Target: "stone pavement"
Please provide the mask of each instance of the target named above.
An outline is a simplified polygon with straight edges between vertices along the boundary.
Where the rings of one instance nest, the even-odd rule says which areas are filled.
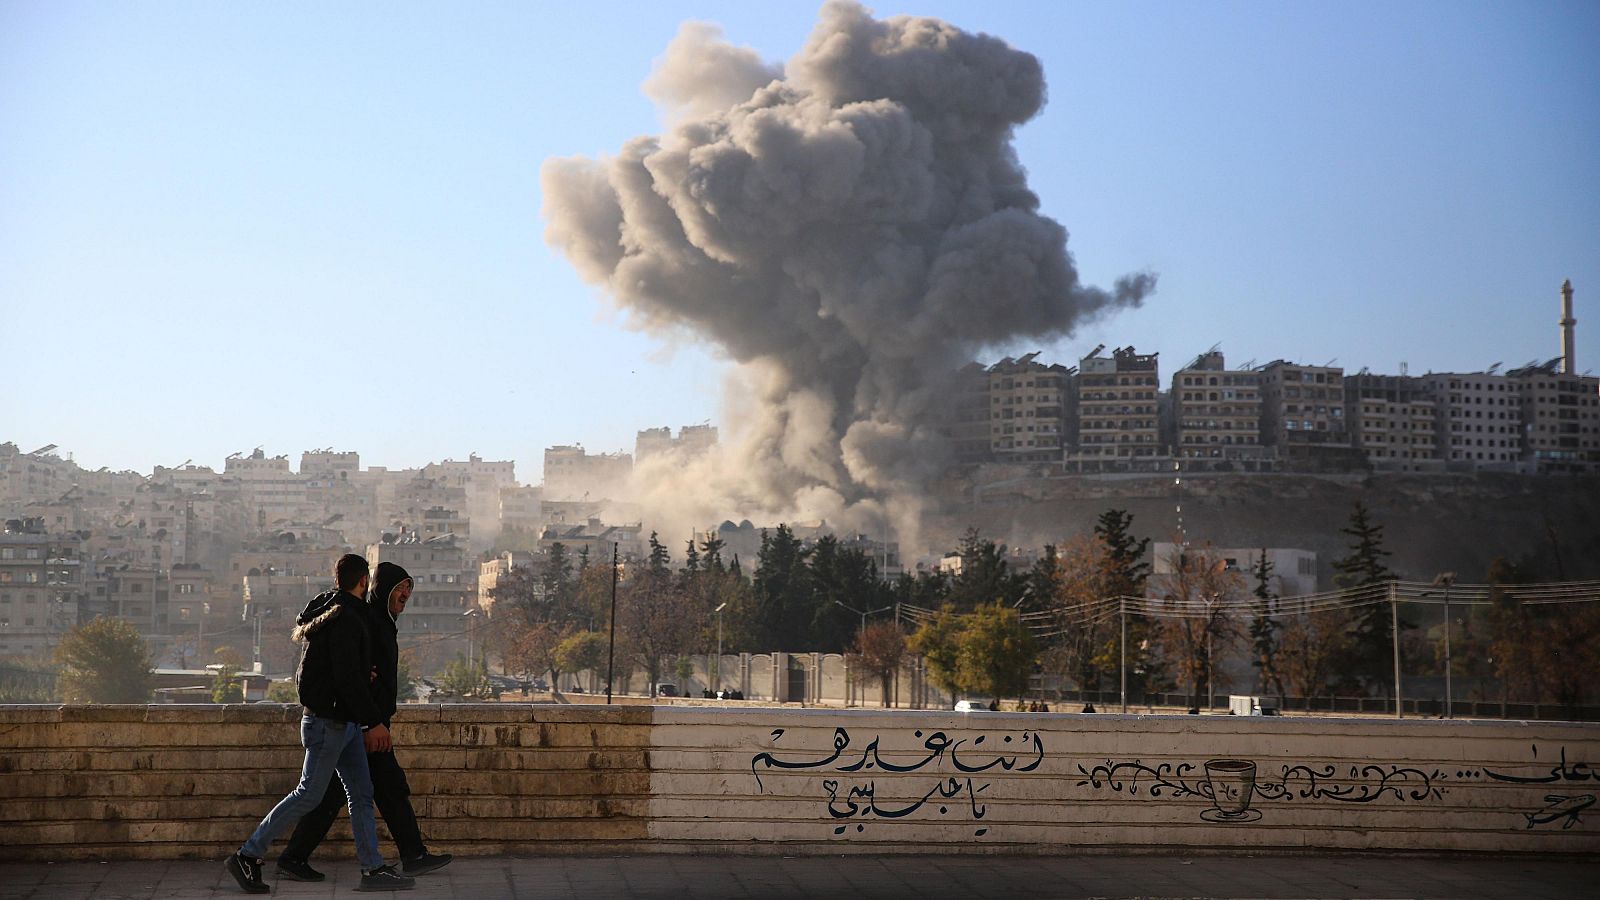
[[[643,855],[612,857],[502,857],[458,859],[442,871],[420,878],[416,890],[399,894],[407,900],[582,897],[665,898],[949,898],[1190,897],[1357,898],[1400,897],[1479,898],[1483,897],[1558,898],[1596,896],[1600,863],[1536,858],[1310,856],[1306,857],[1132,856],[846,856],[791,858],[714,855]],[[172,900],[244,896],[217,861],[82,863],[0,863],[0,900],[98,898],[158,898]],[[353,860],[320,862],[329,880],[319,884],[276,882],[274,894],[288,898],[345,898],[359,880]]]

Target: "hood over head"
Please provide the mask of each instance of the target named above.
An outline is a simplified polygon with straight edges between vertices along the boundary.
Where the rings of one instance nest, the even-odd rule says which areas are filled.
[[[387,609],[389,596],[395,588],[405,581],[412,579],[407,570],[397,564],[389,562],[380,562],[376,568],[373,580],[373,589],[368,596],[368,603],[376,607]]]

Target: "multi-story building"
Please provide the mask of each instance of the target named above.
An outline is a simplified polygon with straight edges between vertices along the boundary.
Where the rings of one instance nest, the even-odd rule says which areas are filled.
[[[1227,370],[1222,351],[1210,350],[1173,375],[1171,394],[1173,456],[1186,459],[1239,460],[1261,458],[1265,452],[1260,440],[1261,414],[1260,374],[1252,370]]]
[[[1556,366],[1548,364],[1514,370],[1507,374],[1517,388],[1523,440],[1521,451],[1524,470],[1532,474],[1580,474],[1600,472],[1600,378],[1558,371]]]
[[[479,565],[477,604],[486,616],[494,616],[495,600],[493,596],[494,590],[513,568],[531,569],[535,563],[535,557],[533,553],[525,551],[513,551],[507,550]]]
[[[1414,472],[1442,469],[1445,465],[1439,454],[1438,402],[1422,378],[1402,375],[1375,375],[1364,371],[1344,378],[1346,423],[1354,445],[1375,469]]]
[[[516,487],[515,461],[490,461],[472,453],[466,461],[445,460],[440,463],[430,463],[422,469],[422,476],[463,491],[465,499],[463,504],[443,504],[451,508],[464,511],[468,519],[478,525],[473,534],[461,533],[474,548],[486,549],[500,533],[499,519],[500,493],[503,489]]]
[[[717,427],[705,423],[680,427],[678,436],[674,437],[670,427],[651,428],[637,432],[634,458],[637,463],[642,463],[651,457],[669,454],[677,454],[681,456],[691,456],[701,454],[716,446],[718,439]]]
[[[1531,365],[1509,373],[1517,384],[1522,409],[1523,451],[1524,468],[1531,473],[1592,473],[1600,470],[1600,379],[1578,374],[1575,356],[1575,318],[1573,314],[1573,288],[1569,279],[1561,287],[1561,356],[1540,366]]]
[[[1318,555],[1313,551],[1288,548],[1267,548],[1264,552],[1271,569],[1267,587],[1278,597],[1301,596],[1315,593],[1318,589]],[[1255,583],[1252,575],[1263,553],[1262,548],[1217,548],[1205,545],[1194,548],[1207,554],[1209,558],[1223,564],[1227,570],[1239,573],[1249,590],[1253,590]],[[1156,542],[1151,545],[1152,559],[1152,575],[1163,576],[1176,574],[1180,553],[1178,545],[1170,542]]]
[[[1058,462],[1062,459],[1073,370],[1061,365],[1036,362],[1037,352],[1033,352],[1016,359],[1006,358],[987,369],[989,413],[989,451],[991,459],[998,462]]]
[[[1276,457],[1293,465],[1352,467],[1360,465],[1360,456],[1353,451],[1345,416],[1344,369],[1334,366],[1309,366],[1278,360],[1260,368],[1262,406],[1261,439],[1264,444],[1275,449]]]
[[[315,512],[307,509],[307,481],[290,470],[287,456],[266,457],[261,449],[257,447],[248,458],[238,453],[229,456],[225,461],[224,475],[237,480],[241,499],[252,519],[252,524],[256,531],[265,531],[280,522],[310,517],[304,514]]]
[[[632,455],[620,452],[611,454],[590,454],[581,446],[560,445],[547,448],[544,452],[543,476],[543,495],[546,500],[581,500],[622,499],[618,494],[618,488],[627,483],[633,467]]]
[[[956,373],[949,406],[945,410],[941,431],[950,442],[957,463],[968,464],[992,462],[1058,462],[1076,423],[1071,413],[1076,397],[1071,385],[1075,370],[1056,364],[1039,363],[1037,351],[1015,359],[1008,357],[987,368],[975,361]]]
[[[1079,470],[1112,470],[1150,467],[1164,454],[1159,442],[1158,392],[1159,388],[1158,354],[1138,354],[1132,346],[1114,349],[1110,358],[1101,355],[1102,345],[1080,360],[1077,378],[1077,446],[1066,455],[1069,465]]]
[[[499,517],[501,528],[505,530],[535,531],[543,524],[542,488],[538,486],[518,486],[500,489]]]
[[[551,545],[561,543],[569,557],[575,559],[587,549],[591,561],[610,559],[615,543],[620,557],[624,559],[644,558],[645,543],[641,536],[643,526],[638,523],[622,525],[607,525],[597,518],[590,518],[582,525],[553,524],[546,526],[539,539],[538,550],[541,555],[548,555]]]
[[[0,537],[0,657],[41,655],[51,652],[62,635],[78,624],[82,602],[86,592],[81,537],[71,533],[47,533],[42,520],[10,521]]]
[[[425,540],[444,535],[454,535],[464,543],[470,540],[471,526],[469,519],[458,511],[439,507],[433,507],[422,512],[419,527],[413,527],[412,531],[418,533]]]
[[[1520,381],[1488,371],[1477,373],[1429,373],[1421,379],[1435,400],[1437,429],[1440,455],[1452,469],[1514,471],[1519,469],[1522,456],[1522,405],[1519,391]]]

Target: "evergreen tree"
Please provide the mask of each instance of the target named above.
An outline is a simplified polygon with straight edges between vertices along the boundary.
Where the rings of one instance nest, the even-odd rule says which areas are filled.
[[[763,530],[760,552],[754,578],[754,588],[756,603],[756,637],[762,645],[773,650],[792,650],[807,635],[812,616],[809,581],[810,573],[806,565],[807,552],[786,524],[780,524],[772,534]]]
[[[960,549],[962,564],[960,574],[952,580],[947,599],[958,611],[971,611],[982,605],[998,601],[1011,607],[1021,598],[1026,588],[1026,580],[1011,573],[1005,559],[1006,547],[982,538],[977,528],[969,528],[961,542]]]
[[[657,533],[653,530],[648,541],[649,547],[647,567],[650,572],[659,577],[663,577],[668,574],[670,566],[670,554],[664,545],[659,541]]]
[[[1393,689],[1394,615],[1389,603],[1372,603],[1357,609],[1347,673],[1362,679],[1365,684],[1379,686],[1387,697]],[[1348,522],[1341,532],[1351,538],[1349,555],[1333,563],[1335,584],[1346,589],[1379,585],[1396,578],[1382,560],[1392,554],[1383,548],[1383,526],[1372,521],[1364,504],[1358,500],[1355,504]],[[1399,624],[1402,631],[1416,627],[1413,623],[1401,617]]]
[[[540,577],[540,584],[545,605],[555,608],[566,608],[571,602],[573,589],[572,564],[565,546],[559,542],[555,542],[549,548]]]
[[[1258,685],[1261,693],[1274,692],[1281,700],[1285,694],[1282,675],[1277,662],[1278,634],[1282,624],[1272,614],[1276,595],[1271,589],[1270,581],[1273,565],[1267,556],[1267,550],[1263,548],[1252,572],[1255,579],[1253,613],[1249,629],[1254,655],[1253,665],[1258,671]]]
[[[1152,566],[1144,560],[1150,543],[1150,538],[1135,538],[1131,532],[1133,517],[1128,511],[1111,508],[1101,514],[1092,532],[1104,547],[1104,588],[1108,597],[1128,596],[1143,597]],[[1130,693],[1162,688],[1168,680],[1162,661],[1156,652],[1155,627],[1146,616],[1136,613],[1126,613],[1128,644],[1126,654]],[[1121,622],[1115,622],[1115,628],[1092,661],[1095,667],[1120,679],[1123,656]]]
[[[721,556],[721,552],[725,545],[724,541],[710,533],[699,545],[704,567],[710,571],[721,572],[725,569]]]
[[[701,568],[700,557],[695,541],[691,538],[686,543],[686,551],[685,562],[682,572],[685,576],[692,577],[698,574]]]

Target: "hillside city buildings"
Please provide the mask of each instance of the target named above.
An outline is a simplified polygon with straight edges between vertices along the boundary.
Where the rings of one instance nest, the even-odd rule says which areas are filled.
[[[640,430],[633,452],[591,453],[575,443],[545,449],[541,485],[518,483],[514,461],[469,457],[398,470],[362,465],[358,452],[325,448],[302,452],[298,463],[257,450],[228,456],[220,471],[188,461],[149,474],[82,469],[51,445],[28,452],[7,442],[0,449],[0,658],[48,654],[65,631],[101,615],[123,618],[144,633],[162,665],[208,664],[216,647],[230,647],[244,667],[285,674],[295,661],[286,636],[296,613],[329,583],[333,561],[347,551],[402,564],[417,578],[416,592],[402,621],[402,641],[427,664],[467,650],[492,605],[489,591],[517,564],[536,564],[561,543],[572,559],[605,560],[614,546],[629,560],[646,554],[651,531],[623,496],[635,466],[673,465],[714,450],[718,429],[701,425]],[[1600,473],[1600,380],[1576,370],[1570,283],[1562,286],[1561,357],[1504,371],[1383,374],[1281,360],[1230,367],[1220,347],[1203,352],[1163,380],[1157,354],[1099,346],[1070,366],[1028,355],[956,371],[942,425],[957,464],[1020,464],[1045,473],[1302,472],[1514,473],[1549,476]],[[708,523],[695,537],[722,540],[725,558],[754,562],[760,528],[747,522]],[[898,545],[880,535],[838,535],[842,544],[864,550],[886,578],[910,569]],[[1306,558],[1274,559],[1285,581],[1307,574]],[[790,523],[803,541],[831,532],[827,522]],[[1242,567],[1255,550],[1235,553]]]

